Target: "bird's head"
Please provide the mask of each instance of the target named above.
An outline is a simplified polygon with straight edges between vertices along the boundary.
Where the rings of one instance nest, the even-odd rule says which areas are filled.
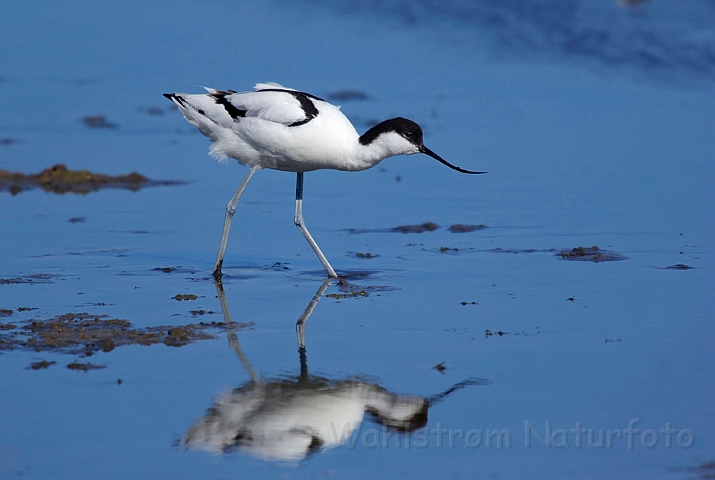
[[[466,170],[451,164],[443,159],[423,144],[423,132],[420,126],[415,122],[405,118],[399,117],[384,121],[376,125],[363,134],[359,139],[360,144],[364,146],[368,146],[374,143],[382,145],[388,151],[390,155],[408,155],[416,153],[423,153],[430,156],[446,166],[462,173],[473,174],[482,174],[487,172],[478,172]]]

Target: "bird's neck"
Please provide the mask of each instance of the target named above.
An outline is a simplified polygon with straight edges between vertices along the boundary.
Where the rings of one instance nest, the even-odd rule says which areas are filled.
[[[400,142],[391,135],[382,135],[366,144],[358,141],[355,146],[351,161],[354,170],[362,170],[370,168],[376,165],[385,159],[396,155],[416,153],[412,151],[405,151],[404,142]]]
[[[366,146],[358,144],[351,158],[351,163],[355,166],[354,170],[362,170],[370,168],[376,165],[386,158],[387,158],[393,155],[389,150],[383,146],[372,144]]]

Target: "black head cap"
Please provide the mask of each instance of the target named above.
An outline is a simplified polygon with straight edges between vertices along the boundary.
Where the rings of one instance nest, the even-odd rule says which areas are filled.
[[[405,118],[398,117],[381,122],[376,125],[363,134],[359,139],[360,144],[365,145],[369,145],[382,134],[390,132],[394,132],[402,136],[418,147],[423,146],[423,133],[421,127],[415,122]]]

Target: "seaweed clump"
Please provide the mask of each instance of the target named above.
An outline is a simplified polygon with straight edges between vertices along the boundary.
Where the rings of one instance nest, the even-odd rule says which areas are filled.
[[[35,188],[40,188],[45,191],[59,194],[72,193],[85,195],[103,188],[120,188],[135,191],[148,186],[173,185],[181,183],[176,181],[153,181],[142,175],[135,172],[125,175],[113,176],[95,173],[85,170],[70,170],[63,164],[57,164],[36,174],[25,174],[18,172],[12,172],[0,169],[0,191],[8,191],[13,195]]]
[[[607,261],[616,261],[625,260],[627,257],[618,253],[613,251],[603,250],[596,246],[588,247],[583,247],[579,246],[570,250],[563,250],[557,253],[557,255],[566,260],[587,261],[591,261],[597,263]]]
[[[215,322],[204,322],[175,326],[159,326],[143,328],[133,328],[128,320],[110,319],[105,315],[99,316],[86,313],[69,313],[44,320],[33,319],[13,324],[1,324],[4,328],[0,328],[0,351],[17,349],[39,352],[53,352],[89,356],[98,351],[109,352],[118,346],[131,345],[150,345],[162,343],[168,346],[179,347],[198,340],[217,338],[208,330],[217,330],[222,331],[244,327],[250,324]]]
[[[448,230],[452,233],[467,233],[479,230],[486,229],[486,225],[481,224],[477,225],[455,224],[450,226]]]
[[[385,286],[371,286],[361,287],[355,284],[353,284],[344,279],[340,279],[338,286],[339,290],[343,293],[331,293],[324,296],[338,300],[342,299],[351,298],[367,297],[374,292],[382,292],[395,290],[395,287]]]

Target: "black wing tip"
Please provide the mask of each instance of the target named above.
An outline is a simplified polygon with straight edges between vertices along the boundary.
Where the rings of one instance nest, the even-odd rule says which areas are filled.
[[[185,108],[186,104],[181,96],[174,93],[164,93],[163,96],[180,106],[184,106]]]

